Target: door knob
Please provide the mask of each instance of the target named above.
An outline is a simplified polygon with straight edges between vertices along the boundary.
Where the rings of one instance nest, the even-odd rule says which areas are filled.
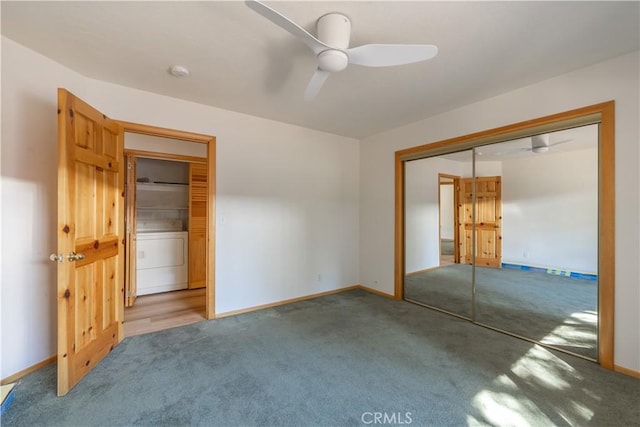
[[[70,262],[83,260],[85,258],[84,254],[76,254],[75,252],[71,252],[68,256],[68,261]]]
[[[49,258],[51,261],[61,263],[64,261],[64,257],[62,254],[56,255],[58,254],[51,254]]]

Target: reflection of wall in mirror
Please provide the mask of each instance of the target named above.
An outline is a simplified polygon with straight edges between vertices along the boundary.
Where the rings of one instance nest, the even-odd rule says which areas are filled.
[[[438,199],[439,173],[462,176],[466,162],[453,161],[437,157],[406,162],[405,167],[405,272],[410,273],[436,267],[440,264],[439,243],[439,218]],[[469,161],[472,156],[469,152]]]
[[[502,161],[476,161],[475,174],[477,177],[490,176],[502,176]],[[463,178],[471,178],[473,175],[472,164],[470,161],[467,163],[465,163],[464,172],[462,175]]]
[[[450,185],[440,185],[440,223],[441,227],[440,236],[443,239],[454,239],[454,187],[451,183]]]
[[[567,152],[557,152],[552,155],[533,155],[521,158],[505,160],[503,164],[503,263],[553,268],[591,274],[597,273],[598,189],[598,154],[595,146],[593,149]]]
[[[491,162],[481,161],[476,163],[476,176],[502,176],[503,226],[502,259],[503,263],[559,269],[591,274],[597,273],[597,173],[598,167],[597,152],[595,148],[566,153],[558,152],[547,155],[537,155]],[[472,176],[471,155],[468,162],[453,161],[438,157],[406,162],[405,216],[406,238],[405,270],[409,273],[439,266],[438,225],[438,173],[468,177]],[[447,221],[442,213],[442,238],[454,238],[446,233]]]

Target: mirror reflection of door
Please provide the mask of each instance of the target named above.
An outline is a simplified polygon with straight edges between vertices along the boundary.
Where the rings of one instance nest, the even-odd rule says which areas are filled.
[[[484,267],[501,268],[501,224],[502,220],[501,183],[501,176],[482,176],[474,178],[464,178],[459,180],[458,193],[459,207],[457,213],[459,220],[459,233],[461,237],[460,258],[465,264],[471,264],[475,253],[475,265]],[[475,190],[475,202],[473,196]],[[475,203],[475,211],[472,210]]]
[[[476,302],[475,321],[595,360],[597,355],[598,165],[598,124],[476,148],[477,164],[487,161],[501,163],[503,220],[502,235],[503,257],[500,270],[484,268],[482,245],[477,246],[475,277]],[[479,214],[476,221],[476,229],[482,228],[483,216]],[[477,196],[479,201],[484,189],[478,187]]]
[[[471,176],[472,171],[471,164],[472,152],[468,150],[447,157],[439,156],[410,161],[405,164],[405,272],[404,295],[407,300],[428,306],[461,317],[470,319],[472,314],[471,293],[472,295],[471,266],[459,263],[459,247],[461,243],[458,228],[458,216],[457,183],[460,177]]]
[[[598,128],[597,124],[478,147],[471,151],[453,153],[405,162],[405,299],[468,319],[480,324],[593,360],[597,359],[598,314],[597,309],[598,281]],[[449,209],[451,196],[447,187],[453,187],[453,216]],[[455,232],[451,236],[451,218]],[[437,260],[430,255],[437,250]]]

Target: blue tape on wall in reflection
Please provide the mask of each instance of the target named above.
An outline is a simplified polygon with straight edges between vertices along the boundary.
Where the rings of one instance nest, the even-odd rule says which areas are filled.
[[[585,280],[596,281],[597,279],[597,275],[570,271],[566,270],[529,266],[516,264],[502,263],[502,268],[515,269],[526,271],[530,271],[562,276]]]

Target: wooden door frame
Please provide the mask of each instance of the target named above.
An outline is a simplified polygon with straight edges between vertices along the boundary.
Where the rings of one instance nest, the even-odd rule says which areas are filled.
[[[441,267],[441,260],[442,252],[441,243],[442,239],[441,234],[441,227],[442,223],[441,212],[441,185],[453,185],[453,205],[454,203],[453,216],[454,252],[454,262],[459,259],[459,249],[458,244],[459,240],[458,219],[456,214],[457,207],[456,183],[460,176],[442,173],[438,173],[438,220],[439,242],[439,264]],[[452,180],[450,182],[442,182],[443,178]]]
[[[208,166],[207,170],[209,179],[208,184],[208,189],[207,246],[207,255],[205,296],[206,302],[205,315],[206,319],[211,319],[215,318],[215,186],[216,140],[214,136],[147,125],[123,121],[117,121],[122,127],[124,132],[136,133],[151,136],[162,137],[204,144],[207,146],[207,154],[206,161]],[[160,158],[155,153],[147,152],[149,156]],[[133,150],[139,156],[141,152],[138,150]],[[181,156],[175,155],[176,158]],[[124,299],[122,303],[124,306]]]
[[[425,158],[519,138],[591,124],[599,124],[598,208],[598,362],[603,367],[612,370],[618,369],[614,364],[614,350],[615,226],[615,100],[606,102],[462,136],[396,151],[395,156],[395,202],[394,295],[395,299],[403,299],[403,285],[405,273],[405,214],[404,210],[405,192],[405,163],[410,160]]]
[[[125,221],[125,263],[124,288],[125,308],[132,306],[137,296],[137,275],[131,272],[137,270],[137,259],[135,255],[137,252],[137,234],[135,230],[137,221],[135,208],[137,195],[135,187],[136,179],[136,161],[137,157],[123,149],[125,182],[125,187],[124,191],[125,195],[124,211]],[[123,147],[124,145],[124,131],[123,133]],[[130,291],[134,288],[133,292]]]

